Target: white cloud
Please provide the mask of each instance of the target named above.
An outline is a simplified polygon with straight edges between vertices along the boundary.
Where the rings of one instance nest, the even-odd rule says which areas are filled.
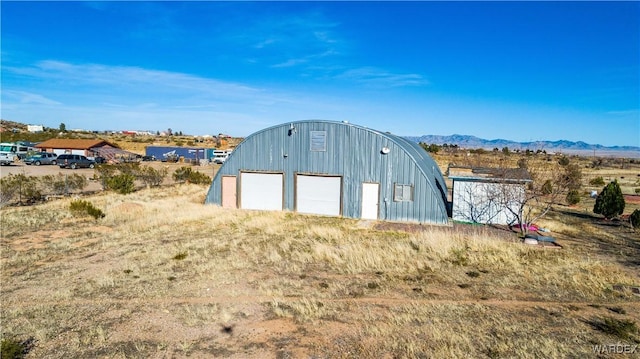
[[[605,113],[609,115],[620,116],[639,116],[640,114],[640,110],[638,109],[628,109],[630,110],[625,110],[609,111]]]
[[[116,128],[159,129],[170,127],[193,133],[212,129],[212,133],[223,130],[236,135],[247,135],[260,128],[249,128],[247,124],[268,122],[274,124],[284,121],[306,119],[328,106],[320,104],[324,101],[307,93],[293,93],[281,88],[260,88],[241,83],[223,81],[181,73],[145,69],[136,67],[112,66],[97,64],[76,64],[58,61],[42,61],[32,66],[3,68],[3,73],[9,75],[3,83],[2,101],[3,105],[3,118],[30,123],[35,119],[49,126],[55,126],[64,121],[68,127],[94,129]]]
[[[411,86],[424,86],[429,84],[429,81],[425,79],[422,75],[416,74],[397,74],[373,67],[362,67],[359,68],[348,70],[336,76],[336,78],[349,80],[368,86],[378,88],[400,87]]]
[[[57,101],[48,98],[42,95],[34,93],[22,91],[3,90],[3,95],[18,101],[19,103],[24,104],[29,104],[52,105],[60,105],[61,103]]]

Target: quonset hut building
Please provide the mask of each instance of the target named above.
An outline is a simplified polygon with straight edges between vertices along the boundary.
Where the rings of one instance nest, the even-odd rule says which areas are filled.
[[[309,120],[282,124],[259,131],[249,136],[239,144],[214,177],[205,202],[229,208],[238,208],[260,210],[289,210],[304,213],[367,219],[442,224],[448,223],[446,184],[442,174],[434,160],[417,144],[398,136],[343,122]]]

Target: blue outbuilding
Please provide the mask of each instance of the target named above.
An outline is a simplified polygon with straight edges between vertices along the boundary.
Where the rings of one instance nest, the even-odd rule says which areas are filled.
[[[268,128],[252,134],[240,143],[215,175],[206,198],[206,203],[221,205],[222,207],[261,210],[288,210],[304,213],[355,218],[442,224],[448,223],[446,185],[443,175],[434,160],[417,144],[401,137],[345,122],[311,120],[288,123]]]
[[[206,157],[208,149],[203,148],[189,147],[165,146],[147,146],[145,149],[145,155],[154,157],[158,160],[165,160],[168,158],[173,157],[178,158],[182,157],[187,160],[198,160],[209,159]]]

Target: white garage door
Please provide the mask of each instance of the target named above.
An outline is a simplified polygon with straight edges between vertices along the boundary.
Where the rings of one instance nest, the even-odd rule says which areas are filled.
[[[296,182],[296,210],[302,213],[317,214],[337,216],[341,215],[341,177],[314,176],[304,175],[297,175]]]
[[[241,208],[245,209],[268,210],[283,210],[283,174],[253,173],[241,173],[240,202]]]

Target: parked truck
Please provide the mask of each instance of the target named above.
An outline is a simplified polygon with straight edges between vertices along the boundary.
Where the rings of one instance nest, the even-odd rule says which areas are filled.
[[[7,152],[0,152],[0,164],[1,166],[10,165],[14,163],[15,161],[15,157],[16,157],[13,153]]]
[[[217,164],[221,164],[225,162],[228,157],[232,152],[232,150],[215,150],[214,149],[213,154],[212,162]]]

